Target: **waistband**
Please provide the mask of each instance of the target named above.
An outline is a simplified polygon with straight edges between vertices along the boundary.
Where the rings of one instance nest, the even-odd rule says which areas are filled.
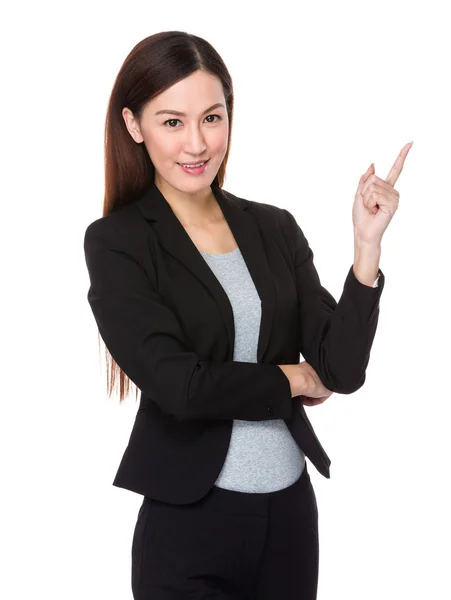
[[[177,508],[188,510],[195,510],[202,507],[232,514],[240,514],[257,515],[266,516],[270,503],[281,501],[286,502],[295,501],[311,486],[311,482],[306,462],[304,468],[299,478],[294,483],[287,487],[282,489],[264,493],[256,493],[231,490],[214,485],[206,495],[196,502],[185,505],[177,505]],[[145,497],[144,502],[149,502],[154,505],[167,505],[167,503]]]

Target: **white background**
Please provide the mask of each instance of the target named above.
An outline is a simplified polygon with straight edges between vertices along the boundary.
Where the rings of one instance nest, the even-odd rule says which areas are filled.
[[[99,359],[96,325],[86,298],[89,282],[82,249],[85,227],[101,215],[103,196],[103,128],[109,94],[121,64],[136,42],[161,30],[183,30],[206,38],[221,54],[233,78],[236,103],[231,154],[224,188],[238,196],[290,209],[308,238],[322,282],[338,301],[353,258],[352,203],[360,175],[375,161],[376,174],[384,179],[403,144],[415,140],[395,189],[401,193],[399,209],[383,237],[380,267],[387,278],[380,305],[380,317],[364,387],[349,396],[335,394],[323,405],[306,409],[332,461],[330,481],[324,478],[308,463],[320,511],[320,559],[319,600],[450,599],[449,406],[450,402],[449,215],[450,116],[449,57],[451,50],[446,2],[278,2],[273,6],[256,3],[128,2],[18,3],[3,12],[1,41],[2,175],[2,412],[0,437],[2,491],[0,596],[6,599],[131,600],[130,576],[132,535],[142,496],[111,486],[138,408],[132,395],[124,405],[106,396],[104,361]]]

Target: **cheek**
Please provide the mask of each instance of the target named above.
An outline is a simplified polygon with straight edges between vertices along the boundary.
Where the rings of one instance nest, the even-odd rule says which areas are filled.
[[[164,135],[158,136],[160,135],[154,133],[146,144],[149,153],[154,159],[154,163],[170,161],[173,162],[175,157],[181,156],[183,150],[181,141],[176,136]]]
[[[214,132],[214,135],[211,136],[208,141],[208,145],[211,151],[215,153],[224,155],[226,153],[228,145],[228,130],[226,126]]]

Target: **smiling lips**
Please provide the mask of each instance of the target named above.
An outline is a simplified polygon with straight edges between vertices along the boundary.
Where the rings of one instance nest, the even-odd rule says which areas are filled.
[[[186,174],[201,174],[205,171],[208,164],[209,159],[201,163],[197,164],[201,166],[190,166],[179,163],[178,163]]]
[[[189,168],[197,168],[203,166],[209,159],[206,160],[198,163],[189,164],[187,163],[178,163],[182,166]]]

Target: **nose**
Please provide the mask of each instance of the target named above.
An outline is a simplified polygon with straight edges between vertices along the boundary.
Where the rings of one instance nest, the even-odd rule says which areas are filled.
[[[187,155],[191,155],[195,156],[202,155],[206,148],[207,147],[202,133],[197,126],[193,125],[191,128],[187,128],[187,132],[184,146],[184,150]]]

